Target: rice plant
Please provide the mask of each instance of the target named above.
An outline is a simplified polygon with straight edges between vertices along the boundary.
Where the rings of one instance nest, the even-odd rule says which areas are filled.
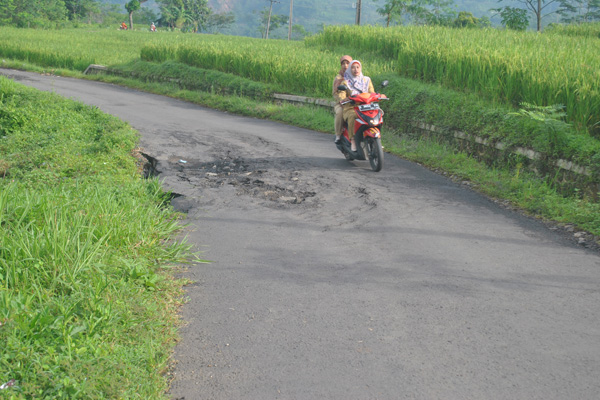
[[[586,23],[578,23],[565,25],[559,24],[552,24],[545,29],[545,34],[554,34],[572,36],[579,36],[600,38],[600,22],[590,22]]]
[[[581,128],[586,128],[596,136],[600,136],[600,42],[596,37],[552,35],[544,35],[493,29],[473,30],[420,26],[390,28],[374,27],[333,26],[326,28],[323,33],[306,40],[309,46],[332,49],[352,42],[357,52],[366,52],[376,48],[387,58],[397,60],[397,69],[402,76],[438,83],[451,88],[472,90],[490,98],[516,105],[523,102],[544,106],[563,104],[570,122]]]
[[[152,44],[144,46],[141,51],[141,59],[148,61],[160,62],[171,59],[196,67],[217,70],[238,75],[257,81],[274,84],[288,92],[318,97],[331,97],[331,82],[339,63],[339,53],[331,51],[325,51],[304,46],[302,42],[291,42],[279,40],[265,40],[250,38],[208,36],[195,41],[189,41],[174,48],[170,43]],[[375,75],[394,70],[391,62],[370,62],[365,64],[365,73]]]

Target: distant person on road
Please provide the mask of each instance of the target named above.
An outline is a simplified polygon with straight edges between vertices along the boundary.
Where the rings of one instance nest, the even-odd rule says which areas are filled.
[[[357,60],[352,60],[344,75],[344,83],[348,88],[346,95],[353,96],[362,93],[375,93],[374,87],[370,78],[363,75],[361,62]],[[351,149],[353,152],[357,150],[354,138],[354,122],[356,118],[353,104],[348,103],[343,105],[343,118],[346,122],[348,126],[348,133],[351,140]]]
[[[343,128],[343,108],[340,102],[346,98],[346,91],[340,91],[336,88],[344,82],[344,74],[349,65],[352,60],[352,57],[348,55],[344,55],[344,56],[340,58],[340,69],[338,73],[334,79],[332,89],[332,94],[336,102],[334,109],[335,116],[334,118],[335,140],[335,144],[339,143]]]
[[[153,21],[151,24],[150,30],[152,31],[150,32],[154,32],[156,31],[156,27]]]

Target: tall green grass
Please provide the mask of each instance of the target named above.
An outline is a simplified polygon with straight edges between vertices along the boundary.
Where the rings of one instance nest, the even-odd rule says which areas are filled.
[[[173,46],[168,43],[148,44],[141,49],[141,60],[156,62],[163,62],[167,60],[175,60],[195,67],[211,69],[234,74],[256,81],[273,84],[287,92],[320,97],[331,97],[331,83],[339,64],[339,54],[306,47],[300,42],[292,42],[280,40],[265,40],[252,38],[208,36],[194,42]],[[365,64],[365,73],[374,75],[393,71],[393,63],[376,61]]]
[[[277,86],[280,91],[319,97],[330,97],[332,76],[339,66],[339,54],[306,47],[300,42],[214,35],[187,34],[164,32],[157,33],[143,32],[126,32],[114,30],[95,30],[73,29],[46,31],[0,27],[0,56],[24,61],[49,68],[60,68],[83,71],[91,64],[114,65],[126,64],[139,59],[155,62],[174,60],[192,66],[230,73],[252,80]],[[373,75],[393,70],[393,61],[374,60],[365,64],[365,73]]]
[[[388,28],[378,27],[329,26],[320,34],[306,39],[306,43],[213,35],[199,35],[175,33],[125,32],[114,30],[83,30],[39,31],[0,27],[0,56],[19,59],[47,67],[83,70],[93,63],[108,65],[123,64],[139,59],[156,62],[175,60],[192,66],[230,73],[253,80],[274,85],[286,92],[329,98],[332,75],[335,71],[342,51],[363,59],[365,74],[372,76],[393,72],[408,77],[441,84],[450,88],[474,91],[487,97],[516,105],[525,102],[541,106],[565,104],[568,121],[580,129],[586,129],[596,136],[600,135],[600,56],[600,40],[594,37],[514,32],[507,30],[470,30],[420,26]]]
[[[374,48],[386,57],[397,60],[397,72],[404,76],[438,83],[451,88],[472,90],[488,97],[518,105],[521,101],[542,106],[557,104],[565,105],[569,121],[581,128],[587,129],[595,135],[600,137],[600,39],[589,37],[572,37],[557,35],[541,35],[537,33],[524,33],[507,30],[470,30],[441,27],[417,26],[390,28],[374,27],[330,26],[322,33],[306,40],[307,45],[331,49],[352,42],[357,52],[367,52]]]
[[[46,30],[23,29],[8,27],[0,27],[0,56],[15,59],[21,60],[45,67],[69,69],[83,71],[91,64],[102,64],[109,65],[139,58],[140,43],[158,39],[147,32],[126,32],[103,29],[88,30],[80,29]]]
[[[166,44],[174,47],[184,43],[196,41],[207,35],[197,35],[166,32],[154,33],[146,31],[121,31],[114,29],[82,29],[42,30],[6,27],[0,27],[0,56],[24,61],[45,67],[70,69],[82,72],[91,64],[100,64],[108,66],[134,61],[140,59],[140,49],[149,43]]]
[[[2,391],[2,395],[12,399],[69,399],[162,398],[169,385],[165,374],[175,335],[179,285],[162,270],[170,264],[189,260],[189,246],[173,239],[180,229],[176,216],[166,203],[167,199],[156,180],[144,181],[140,175],[140,166],[131,153],[137,140],[136,133],[123,123],[90,107],[18,85],[0,77],[0,344],[0,382],[14,381],[16,385]]]
[[[548,34],[558,34],[558,35],[591,37],[600,39],[600,22],[588,22],[590,23],[570,24],[566,25],[560,24],[551,24],[550,26],[546,27],[544,32]]]

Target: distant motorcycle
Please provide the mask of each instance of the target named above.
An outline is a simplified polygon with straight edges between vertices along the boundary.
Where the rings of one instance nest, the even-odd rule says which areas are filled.
[[[379,101],[389,99],[384,94],[374,93],[361,93],[354,96],[349,96],[347,100],[342,104],[353,103],[356,116],[354,123],[355,133],[354,137],[356,143],[357,151],[351,151],[351,144],[346,124],[345,123],[339,143],[336,143],[337,148],[342,152],[347,160],[369,160],[372,169],[376,172],[382,171],[384,157],[383,148],[381,142],[381,128],[383,124],[383,119],[384,111],[379,108]],[[344,85],[340,85],[337,90],[344,91],[349,89]],[[386,87],[389,81],[383,81],[382,87]]]

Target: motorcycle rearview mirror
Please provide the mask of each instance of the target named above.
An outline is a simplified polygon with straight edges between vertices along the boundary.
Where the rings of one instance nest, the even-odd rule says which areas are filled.
[[[389,81],[388,80],[384,80],[381,84],[381,86],[385,88],[386,87],[389,85]]]
[[[336,88],[340,91],[344,91],[348,90],[348,87],[345,85],[340,85]]]

